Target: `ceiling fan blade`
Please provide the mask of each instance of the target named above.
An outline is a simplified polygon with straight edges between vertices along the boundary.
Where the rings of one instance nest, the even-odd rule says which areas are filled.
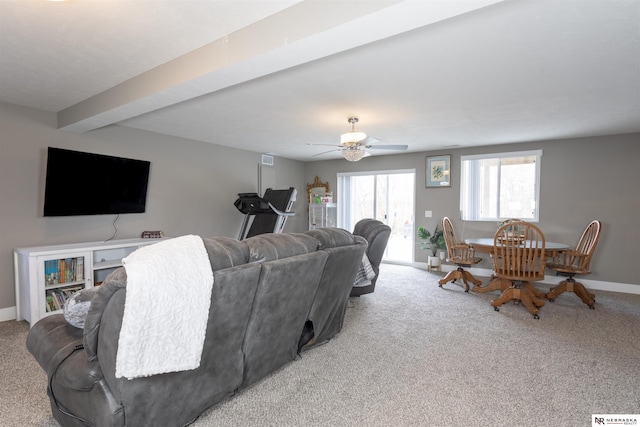
[[[327,151],[319,153],[312,155],[312,157],[314,157],[322,155],[336,151],[340,151],[342,150],[338,148],[336,149]]]
[[[367,145],[365,148],[370,149],[394,150],[403,151],[408,149],[408,145]]]
[[[331,144],[322,144],[310,143],[306,143],[306,145],[313,146],[328,146],[333,147],[340,148],[342,147],[341,145]]]
[[[380,142],[380,140],[376,138],[369,136],[367,136],[367,137],[360,141],[358,141],[358,144],[361,145],[365,145],[376,144]]]

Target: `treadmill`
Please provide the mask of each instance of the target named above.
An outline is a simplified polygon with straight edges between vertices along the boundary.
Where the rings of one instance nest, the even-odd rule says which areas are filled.
[[[234,203],[235,207],[245,216],[241,230],[238,239],[242,240],[246,238],[261,234],[270,233],[280,233],[283,231],[287,218],[296,214],[294,212],[290,212],[297,193],[293,186],[285,190],[274,190],[269,187],[261,198],[257,193],[239,193],[238,198]],[[249,228],[250,219],[253,219]]]

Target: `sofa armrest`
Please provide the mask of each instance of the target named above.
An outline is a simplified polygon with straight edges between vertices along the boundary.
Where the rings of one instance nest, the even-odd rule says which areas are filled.
[[[79,348],[83,347],[83,330],[75,327],[71,325],[67,322],[62,314],[55,314],[43,318],[34,325],[29,332],[26,343],[29,351],[49,376],[53,374],[61,363]]]
[[[61,363],[56,371],[55,376],[56,382],[65,388],[80,391],[90,391],[96,383],[103,379],[103,374],[97,361],[89,361],[86,352],[79,349],[71,354]]]

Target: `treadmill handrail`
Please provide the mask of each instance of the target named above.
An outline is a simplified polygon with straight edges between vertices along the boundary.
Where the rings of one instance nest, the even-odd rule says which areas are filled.
[[[279,215],[284,216],[294,216],[295,214],[295,212],[287,212],[281,211],[276,208],[271,204],[273,203],[268,202],[269,207],[276,213]]]

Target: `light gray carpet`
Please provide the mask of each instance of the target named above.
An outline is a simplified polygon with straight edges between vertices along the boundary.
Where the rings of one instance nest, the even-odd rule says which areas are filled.
[[[488,303],[498,293],[464,293],[462,287],[450,283],[439,289],[436,281],[444,275],[403,266],[383,264],[375,293],[352,299],[355,307],[348,308],[343,331],[330,342],[303,354],[301,358],[250,388],[206,412],[193,425],[197,427],[228,426],[582,426],[591,425],[591,415],[601,413],[640,414],[640,296],[596,291],[596,310],[590,310],[573,294],[567,293],[541,308],[539,320],[535,320],[523,306],[507,303],[496,313]],[[58,426],[49,414],[45,375],[23,346],[28,327],[23,323],[5,322],[0,325],[2,426]]]

